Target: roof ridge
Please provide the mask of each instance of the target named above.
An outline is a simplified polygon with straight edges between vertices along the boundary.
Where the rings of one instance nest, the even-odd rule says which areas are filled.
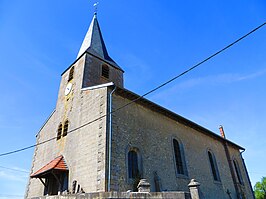
[[[63,158],[63,162],[64,160],[64,159],[63,155],[60,155],[53,160],[56,160],[58,158],[60,158],[57,162],[55,166],[54,167],[54,168],[57,167],[57,166]],[[53,161],[52,159],[51,163]]]

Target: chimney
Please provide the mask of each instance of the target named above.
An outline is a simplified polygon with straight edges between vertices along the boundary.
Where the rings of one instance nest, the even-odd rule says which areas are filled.
[[[222,136],[225,140],[225,135],[224,130],[222,125],[220,125],[219,127],[221,138]]]

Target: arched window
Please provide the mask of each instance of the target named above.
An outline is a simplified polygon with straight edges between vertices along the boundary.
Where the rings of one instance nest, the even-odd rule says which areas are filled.
[[[220,178],[218,169],[216,161],[214,154],[210,151],[208,151],[208,156],[211,168],[211,169],[213,176],[214,180],[216,181],[220,181]]]
[[[68,81],[71,81],[73,79],[74,73],[74,66],[70,69]]]
[[[60,122],[60,124],[57,131],[57,140],[59,140],[61,138],[62,134],[62,125]]]
[[[233,162],[236,174],[237,174],[238,181],[242,186],[244,184],[243,181],[239,166],[237,161],[235,160],[233,160]]]
[[[133,183],[136,181],[140,180],[142,176],[142,160],[140,152],[138,148],[134,147],[129,147],[131,148],[127,149],[126,158],[127,171],[127,175],[128,183]]]
[[[109,77],[109,69],[108,65],[104,64],[102,66],[102,76],[108,79]]]
[[[136,151],[132,150],[128,152],[128,175],[129,179],[133,179],[138,177],[140,174],[139,168],[138,155]]]
[[[175,139],[173,139],[173,143],[174,155],[175,165],[177,174],[187,175],[187,171],[186,169],[184,153],[183,148],[180,142],[179,142]]]
[[[63,137],[67,135],[69,122],[67,119],[64,124],[63,131]]]

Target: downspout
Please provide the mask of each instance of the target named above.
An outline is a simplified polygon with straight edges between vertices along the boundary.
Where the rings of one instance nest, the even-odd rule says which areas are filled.
[[[236,178],[233,167],[230,153],[228,147],[228,143],[226,139],[225,132],[224,134],[223,126],[220,125],[219,129],[220,131],[221,137],[224,138],[223,143],[226,156],[227,162],[228,160],[229,167],[233,182],[234,186],[237,196],[238,199],[240,199],[240,192],[238,187],[237,184]]]
[[[114,84],[114,88],[109,95],[109,135],[108,152],[108,184],[107,189],[109,193],[111,190],[111,161],[112,145],[112,95],[115,91],[116,90],[116,86]]]
[[[240,151],[240,156],[243,164],[244,166],[246,176],[248,180],[249,186],[252,193],[252,198],[255,199],[255,197],[252,185],[251,184],[251,183],[248,173],[246,165],[244,159],[242,155],[243,152],[245,152],[245,148],[241,153]]]

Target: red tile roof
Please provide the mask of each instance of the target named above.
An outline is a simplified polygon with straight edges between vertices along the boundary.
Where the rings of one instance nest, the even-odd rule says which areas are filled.
[[[59,156],[50,162],[34,173],[29,177],[33,177],[32,178],[40,177],[48,173],[49,173],[49,171],[55,170],[64,171],[68,171],[68,168],[65,161],[63,156],[61,155]]]

